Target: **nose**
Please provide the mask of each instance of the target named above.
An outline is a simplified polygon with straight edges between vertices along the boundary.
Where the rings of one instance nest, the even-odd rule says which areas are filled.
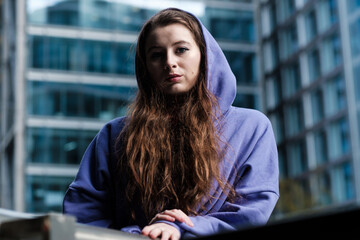
[[[172,52],[168,52],[166,56],[166,59],[164,69],[166,70],[170,70],[174,68],[177,68],[177,64],[176,57]]]

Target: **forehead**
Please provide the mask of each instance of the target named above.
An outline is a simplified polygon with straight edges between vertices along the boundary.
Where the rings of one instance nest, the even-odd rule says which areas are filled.
[[[161,27],[157,27],[150,32],[146,40],[146,48],[152,47],[152,45],[162,46],[165,47],[174,43],[183,41],[187,42],[191,44],[196,44],[196,42],[192,33],[187,27],[182,24],[176,23],[175,24],[171,24],[166,26]]]

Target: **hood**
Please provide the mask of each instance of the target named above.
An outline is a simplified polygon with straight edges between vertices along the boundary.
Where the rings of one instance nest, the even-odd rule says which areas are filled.
[[[206,44],[207,56],[207,86],[210,92],[214,94],[218,101],[222,114],[225,114],[232,104],[235,98],[236,94],[236,78],[232,71],[226,58],[222,50],[219,45],[213,37],[201,22],[198,18],[197,18],[202,28],[203,33]]]

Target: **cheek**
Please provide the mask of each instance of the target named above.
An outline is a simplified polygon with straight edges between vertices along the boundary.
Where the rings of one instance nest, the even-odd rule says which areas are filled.
[[[157,65],[155,64],[150,63],[145,66],[147,66],[147,70],[150,76],[151,77],[156,79],[156,78],[159,74],[159,70]]]
[[[193,66],[192,64],[193,69],[192,70],[192,75],[193,73],[194,77],[197,77],[199,75],[200,69],[200,58],[198,58],[197,60],[196,58],[196,62],[195,60]]]

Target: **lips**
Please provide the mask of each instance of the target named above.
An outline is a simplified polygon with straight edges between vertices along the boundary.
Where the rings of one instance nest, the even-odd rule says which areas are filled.
[[[167,81],[172,82],[179,82],[181,77],[182,77],[182,75],[176,74],[169,74],[166,79]]]

